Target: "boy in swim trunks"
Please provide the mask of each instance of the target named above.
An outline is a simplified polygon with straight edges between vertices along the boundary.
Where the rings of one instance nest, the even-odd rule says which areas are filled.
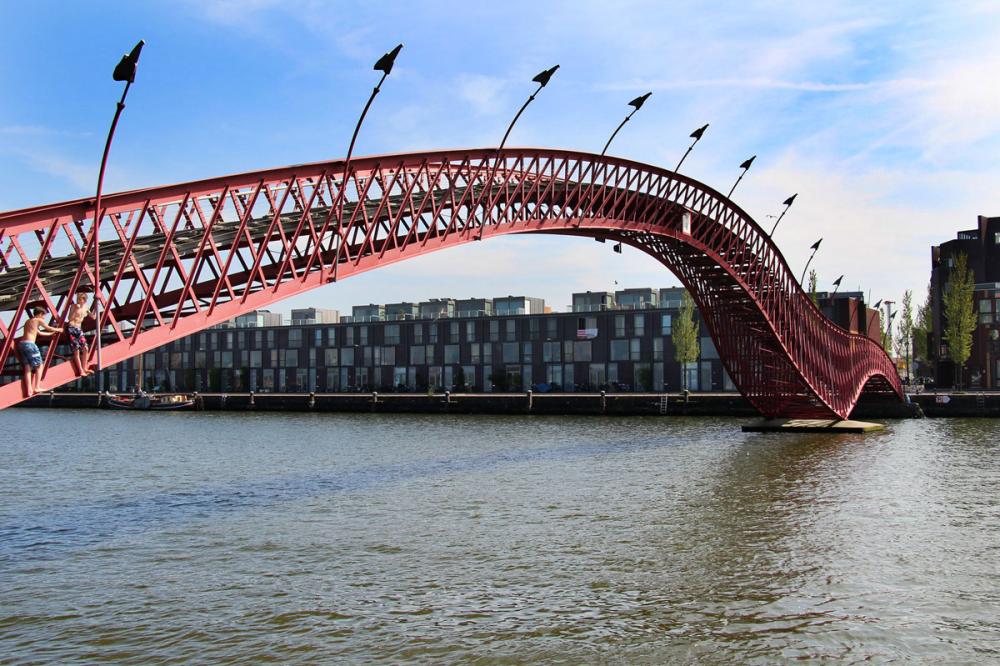
[[[69,345],[72,352],[72,361],[77,374],[83,376],[91,375],[91,371],[86,365],[86,359],[88,344],[82,329],[84,319],[94,316],[87,304],[87,295],[79,292],[76,297],[76,302],[71,306],[66,327],[66,331],[69,338]]]
[[[35,340],[39,335],[48,336],[60,332],[64,329],[48,326],[43,320],[46,312],[43,308],[35,308],[32,312],[32,317],[24,324],[22,336],[17,343],[18,350],[22,360],[23,376],[26,397],[32,397],[38,390],[38,385],[42,373],[43,359]]]

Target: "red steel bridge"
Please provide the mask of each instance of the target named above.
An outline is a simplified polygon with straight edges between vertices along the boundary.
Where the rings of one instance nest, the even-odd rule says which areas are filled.
[[[904,395],[894,364],[877,342],[836,326],[814,306],[767,233],[731,200],[710,187],[669,170],[622,159],[561,150],[487,148],[376,156],[345,161],[299,165],[106,195],[96,213],[93,200],[78,200],[0,214],[0,363],[10,381],[17,371],[16,341],[29,306],[41,304],[56,325],[66,318],[72,294],[93,290],[100,301],[103,365],[110,365],[273,302],[375,268],[445,248],[507,234],[545,233],[603,238],[635,247],[663,262],[691,292],[731,378],[740,391],[767,417],[847,418],[862,394]],[[49,345],[40,390],[50,390],[77,378],[71,364],[55,356],[55,345]],[[0,385],[0,409],[25,399],[20,380]],[[95,281],[94,242],[99,242],[100,274]]]

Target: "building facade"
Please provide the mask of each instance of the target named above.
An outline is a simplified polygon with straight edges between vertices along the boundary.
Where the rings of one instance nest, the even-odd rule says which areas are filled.
[[[947,322],[944,316],[943,296],[948,287],[951,271],[959,254],[966,254],[968,268],[973,272],[975,284],[973,305],[977,320],[970,357],[964,366],[961,384],[966,387],[1000,389],[1000,217],[978,216],[976,229],[960,231],[955,239],[932,248],[931,301],[933,327],[929,349],[935,364],[937,385],[944,387],[954,386],[957,378],[955,365],[948,357],[948,349],[943,334]]]

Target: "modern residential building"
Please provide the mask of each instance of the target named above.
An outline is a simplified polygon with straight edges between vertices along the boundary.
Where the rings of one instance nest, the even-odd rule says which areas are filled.
[[[700,330],[701,360],[683,367],[676,361],[671,330],[679,308],[613,309],[583,312],[545,313],[542,298],[508,297],[493,300],[515,310],[536,308],[541,314],[503,314],[443,317],[398,320],[370,318],[389,308],[372,304],[353,309],[365,319],[326,324],[205,330],[142,355],[144,385],[162,390],[195,391],[255,391],[296,392],[465,390],[481,392],[534,390],[589,391],[678,391],[686,385],[692,390],[734,390],[706,328]],[[848,330],[863,330],[858,318],[866,311],[857,292],[819,301]],[[138,359],[131,359],[106,371],[105,385],[114,392],[135,387]],[[77,381],[77,388],[93,388],[92,379]],[[433,302],[446,309],[452,299],[437,299]]]
[[[615,304],[618,309],[638,310],[658,307],[659,301],[659,293],[657,289],[643,288],[632,288],[630,289],[619,290],[615,292]]]
[[[494,312],[492,299],[482,298],[472,298],[468,299],[462,299],[456,300],[455,304],[457,316],[462,317],[489,316]]]
[[[432,299],[419,303],[419,317],[422,319],[432,319],[449,318],[455,316],[455,300],[450,298],[441,298],[437,299]]]
[[[265,310],[258,310],[240,315],[220,326],[222,328],[255,328],[275,326],[281,326],[283,323],[283,316],[279,313],[275,313]]]
[[[956,239],[932,247],[931,297],[933,329],[929,347],[936,364],[936,381],[938,386],[953,386],[957,380],[955,364],[948,358],[947,345],[943,337],[946,321],[944,316],[943,297],[948,285],[951,271],[959,254],[966,254],[968,268],[973,272],[975,284],[973,306],[978,319],[970,357],[966,363],[961,385],[976,388],[1000,388],[1000,217],[977,216],[977,228],[958,232]]]
[[[392,303],[385,305],[385,319],[389,321],[406,320],[418,319],[419,315],[419,305],[414,303],[406,302]]]
[[[508,315],[526,315],[543,314],[545,311],[544,299],[522,296],[506,296],[492,299],[494,314],[499,316]]]
[[[317,324],[338,323],[340,319],[339,312],[335,310],[310,307],[311,308],[291,309],[291,325],[306,325]]]
[[[597,292],[586,291],[572,294],[572,304],[571,308],[573,312],[588,312],[609,310],[614,309],[615,301],[613,292]]]
[[[385,306],[380,304],[368,304],[370,305],[353,306],[352,311],[352,322],[364,322],[381,321],[385,319]]]

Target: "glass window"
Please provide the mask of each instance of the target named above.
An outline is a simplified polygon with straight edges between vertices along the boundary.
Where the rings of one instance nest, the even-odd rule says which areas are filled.
[[[605,365],[598,363],[593,363],[589,365],[589,382],[593,388],[597,389],[606,384]]]
[[[438,324],[428,324],[428,341],[433,344],[436,344],[438,341]]]
[[[322,346],[322,329],[314,329],[314,346],[318,347]]]
[[[573,364],[564,364],[563,369],[563,386],[564,390],[571,391],[575,390],[574,369]]]
[[[653,337],[653,360],[663,360],[663,342],[664,342],[662,337]]]
[[[281,364],[285,367],[292,368],[298,367],[298,349],[288,349],[284,350],[285,354],[285,362]]]
[[[337,348],[328,348],[324,350],[324,356],[325,366],[335,366],[339,365],[339,354]]]
[[[633,334],[637,336],[641,336],[645,334],[645,314],[635,314],[633,322]]]
[[[435,363],[435,345],[425,345],[425,356],[427,364],[431,364]]]
[[[195,368],[201,369],[206,367],[206,353],[203,351],[195,351]]]
[[[625,315],[614,315],[614,337],[625,337]]]
[[[619,382],[618,363],[609,363],[607,366],[607,383],[612,384]]]
[[[341,365],[346,366],[352,366],[355,364],[354,351],[354,347],[344,347],[340,349],[340,357]]]
[[[621,361],[628,360],[628,340],[611,340],[610,355],[610,361]]]
[[[293,328],[288,330],[288,346],[297,348],[301,346],[302,340],[302,330],[297,328]]]
[[[668,314],[663,314],[661,317],[661,335],[672,335],[672,315]]]
[[[470,346],[470,351],[471,363],[475,364],[479,364],[481,362],[480,351],[480,344],[476,343],[472,343]]]
[[[641,338],[633,338],[629,341],[630,345],[630,360],[636,361],[641,360],[640,350],[641,350]]]
[[[354,327],[345,327],[343,330],[344,335],[343,346],[353,346],[355,337],[355,331]]]
[[[425,365],[425,347],[422,345],[415,345],[410,347],[410,365]]]
[[[516,340],[516,322],[513,320],[505,320],[505,341],[512,341]]]
[[[557,328],[557,319],[553,317],[546,319],[546,337],[550,339],[558,337]]]
[[[358,344],[363,346],[368,344],[369,339],[368,335],[369,331],[369,326],[360,326],[358,330],[359,332],[359,340]]]
[[[459,344],[450,344],[444,346],[444,363],[449,364],[455,364],[459,363]],[[455,332],[457,338],[457,329]]]
[[[454,342],[459,342],[459,328],[460,330],[459,322],[449,322],[449,342],[456,343]]]
[[[494,319],[489,322],[489,337],[490,341],[499,341],[499,321]]]
[[[563,349],[564,361],[569,362],[574,362],[574,342],[568,340],[563,342]]]
[[[232,351],[223,351],[221,354],[221,367],[229,369],[233,368],[233,355]]]
[[[224,335],[223,344],[224,344],[224,348],[229,349],[233,349],[233,341],[234,337],[232,332],[227,331]]]
[[[574,353],[575,361],[580,362],[588,362],[592,360],[591,351],[591,341],[576,341],[574,344]]]
[[[400,343],[400,325],[396,324],[389,324],[384,326],[384,343],[387,345],[396,345]]]
[[[465,323],[465,342],[471,342],[475,341],[475,322],[471,321]]]
[[[539,338],[540,334],[540,330],[539,321],[537,318],[530,318],[529,321],[529,339],[535,340]]]
[[[489,343],[483,343],[482,348],[482,360],[484,365],[488,365],[492,364],[492,349],[493,345]]]
[[[557,362],[561,361],[561,342],[543,342],[543,362]]]
[[[518,343],[503,343],[503,349],[502,351],[504,363],[515,363],[519,362],[518,353]]]
[[[528,342],[523,344],[523,363],[533,363],[533,343]]]
[[[562,371],[562,366],[558,364],[546,365],[546,382],[553,386],[553,388],[557,388],[561,387],[563,374]]]
[[[979,300],[979,309],[980,313],[988,313],[992,311],[992,304],[991,300],[985,299]]]
[[[423,324],[418,323],[413,325],[413,340],[414,344],[424,344],[424,336],[423,334],[424,328]]]
[[[336,338],[335,333],[336,329],[333,327],[329,327],[325,330],[327,330],[327,345],[332,346],[336,345]]]
[[[384,346],[379,349],[381,349],[381,361],[380,365],[388,365],[395,366],[396,346]]]

